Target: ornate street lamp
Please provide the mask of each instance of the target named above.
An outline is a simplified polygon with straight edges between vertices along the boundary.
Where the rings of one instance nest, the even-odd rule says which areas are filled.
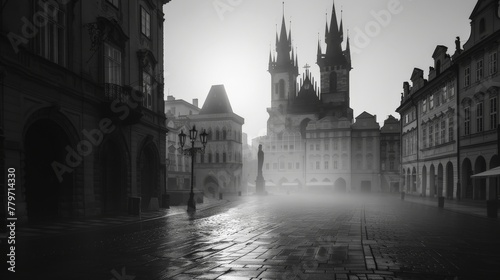
[[[181,130],[181,133],[177,136],[179,136],[180,145],[184,155],[191,156],[191,187],[190,196],[188,202],[188,211],[196,211],[196,204],[195,204],[193,187],[194,183],[194,163],[196,154],[199,153],[203,154],[207,143],[207,137],[208,135],[204,129],[200,136],[200,141],[203,146],[201,147],[195,147],[195,142],[198,132],[193,124],[193,128],[189,132],[189,136],[192,147],[184,149],[185,144],[187,135]]]

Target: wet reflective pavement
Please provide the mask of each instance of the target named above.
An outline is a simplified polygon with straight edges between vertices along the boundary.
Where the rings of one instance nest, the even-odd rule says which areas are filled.
[[[500,279],[500,222],[496,219],[483,218],[449,211],[425,205],[405,202],[394,197],[372,196],[345,196],[292,194],[288,196],[247,197],[191,215],[184,213],[138,223],[93,231],[41,238],[18,239],[16,270],[16,279],[148,279],[405,279]]]

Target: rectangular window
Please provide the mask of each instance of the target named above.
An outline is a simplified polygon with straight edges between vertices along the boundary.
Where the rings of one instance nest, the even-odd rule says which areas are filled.
[[[288,163],[288,168],[290,171],[293,167],[293,164],[291,163],[292,162]]]
[[[476,120],[477,132],[481,132],[484,130],[483,113],[483,103],[481,102],[477,104],[476,105]]]
[[[452,114],[448,119],[448,138],[449,142],[455,141],[454,140],[454,118]]]
[[[329,150],[329,142],[325,142],[324,144],[326,152],[327,151]]]
[[[330,162],[326,161],[324,163],[324,169],[327,170],[329,169],[329,163]]]
[[[274,170],[278,169],[278,163],[273,163],[273,168]]]
[[[108,44],[104,43],[104,55],[105,79],[105,83],[118,85],[121,86],[122,84],[122,72],[121,55],[121,51]]]
[[[150,38],[151,17],[144,7],[141,7],[141,33],[147,37],[148,38]]]
[[[446,121],[444,118],[441,122],[441,143],[446,143],[446,138],[445,140],[446,132]]]
[[[496,52],[489,54],[489,75],[493,75],[493,74],[497,73],[497,54]]]
[[[279,166],[280,170],[284,170],[285,168],[285,162],[281,160],[279,163]]]
[[[435,136],[435,145],[439,145],[440,144],[439,131],[439,122],[436,121],[434,130]]]
[[[490,129],[496,129],[498,124],[497,117],[497,99],[498,98],[494,97],[490,99]]]
[[[296,169],[300,169],[300,163],[298,162],[296,162]]]
[[[431,94],[429,98],[429,109],[432,110],[434,106],[434,94]]]
[[[476,82],[480,81],[483,77],[484,72],[483,69],[483,60],[481,59],[476,62]]]
[[[422,112],[424,112],[424,114],[427,110],[427,101],[425,98],[422,102]]]
[[[430,147],[434,146],[433,129],[433,125],[431,124],[429,124],[429,147]]]
[[[320,145],[319,144],[320,143],[316,144],[316,151],[319,151],[320,149]]]
[[[427,148],[427,130],[425,126],[424,125],[422,132],[423,132],[422,134],[422,138],[423,148]]]
[[[149,109],[153,109],[153,103],[152,84],[152,76],[145,72],[143,72],[143,106]]]
[[[335,139],[333,141],[333,148],[334,150],[338,150],[338,141],[339,140]]]
[[[389,163],[389,168],[390,170],[394,170],[394,165],[395,167],[394,161],[391,160]]]
[[[464,86],[466,87],[470,86],[470,66],[467,66],[464,70]]]
[[[333,164],[333,167],[336,171],[338,168],[338,161],[335,160]]]
[[[465,107],[464,110],[464,133],[465,135],[469,135],[470,133],[470,120],[471,116],[470,107]]]
[[[39,30],[35,28],[37,36],[35,42],[35,50],[37,54],[53,62],[66,67],[66,47],[67,43],[66,26],[66,14],[63,9],[63,3],[56,6],[49,3],[51,2],[41,1],[42,5],[36,5],[39,10],[34,14],[34,18],[37,18],[35,25],[38,22],[43,24],[38,24]],[[44,11],[45,8],[48,11]]]
[[[320,163],[318,160],[316,163],[316,169],[319,170],[320,168]]]
[[[294,150],[294,145],[291,145],[289,146],[290,150]]]

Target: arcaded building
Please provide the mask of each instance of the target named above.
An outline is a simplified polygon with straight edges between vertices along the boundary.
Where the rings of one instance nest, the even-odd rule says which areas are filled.
[[[478,1],[471,14],[471,35],[462,48],[460,38],[456,38],[454,54],[449,55],[445,46],[437,46],[432,56],[435,64],[429,68],[428,78],[424,79],[422,69],[415,68],[411,77],[412,84],[405,82],[400,106],[397,110],[401,115],[402,150],[401,165],[402,172],[401,181],[404,191],[423,196],[440,196],[451,198],[482,200],[493,199],[497,196],[497,179],[472,179],[472,175],[500,166],[498,155],[498,114],[500,79],[498,71],[499,34],[500,26],[498,1],[486,0]]]
[[[16,168],[16,216],[21,220],[32,220],[83,217],[127,211],[129,198],[142,198],[142,209],[156,208],[165,185],[165,117],[163,103],[163,7],[169,0],[119,1],[105,0],[101,1],[6,1],[2,7],[0,40],[1,146],[1,168]],[[7,181],[2,177],[1,185]]]

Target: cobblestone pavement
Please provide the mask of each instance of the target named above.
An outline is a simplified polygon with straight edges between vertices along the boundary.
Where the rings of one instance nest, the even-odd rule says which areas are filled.
[[[103,279],[126,280],[187,279],[431,279],[500,279],[500,223],[495,220],[457,213],[415,203],[406,203],[393,197],[371,196],[294,195],[287,196],[249,197],[190,215],[183,213],[145,222],[77,234],[73,233],[62,236],[32,239],[17,239],[16,279]]]

